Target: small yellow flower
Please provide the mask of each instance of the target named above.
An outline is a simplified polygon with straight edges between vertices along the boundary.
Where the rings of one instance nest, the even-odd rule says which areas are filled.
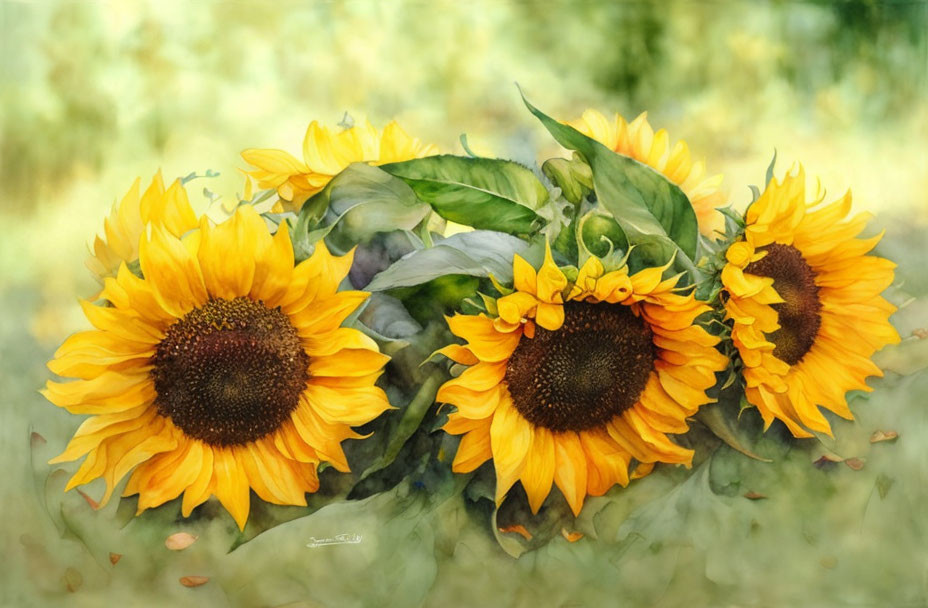
[[[582,133],[596,140],[617,153],[634,159],[655,169],[681,188],[689,199],[695,211],[700,232],[707,237],[715,238],[724,225],[724,218],[715,208],[726,205],[726,195],[721,188],[722,174],[706,178],[704,162],[693,160],[686,142],[681,140],[670,146],[668,133],[663,128],[655,132],[649,123],[646,111],[629,123],[617,113],[612,121],[594,109],[587,109],[580,119],[568,123]]]
[[[414,159],[437,154],[437,146],[427,145],[408,135],[395,121],[391,122],[379,133],[368,121],[336,133],[314,121],[307,128],[303,143],[303,161],[284,151],[275,149],[248,149],[242,152],[243,159],[255,168],[247,173],[257,181],[259,188],[276,190],[286,210],[297,211],[307,199],[323,189],[330,180],[350,164],[356,162],[365,162],[377,165]]]

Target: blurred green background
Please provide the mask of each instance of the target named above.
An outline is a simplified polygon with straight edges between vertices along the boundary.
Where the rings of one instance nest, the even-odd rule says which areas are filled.
[[[0,600],[6,605],[99,605],[104,599],[132,605],[180,604],[291,605],[467,605],[478,591],[484,604],[583,605],[624,597],[634,605],[707,605],[928,606],[928,528],[924,504],[928,497],[925,343],[910,335],[928,324],[928,196],[928,4],[922,1],[696,2],[499,1],[189,2],[0,1],[0,303],[0,453],[5,471],[0,482],[0,542],[8,560],[0,575]],[[383,542],[354,555],[348,545],[286,574],[288,583],[240,588],[230,576],[245,564],[276,564],[281,534],[309,532],[301,528],[277,529],[264,546],[223,556],[228,547],[205,531],[197,552],[169,557],[158,539],[150,539],[151,553],[114,567],[99,552],[112,524],[96,522],[87,537],[54,527],[46,510],[47,459],[59,451],[80,421],[47,404],[35,390],[49,377],[43,364],[66,335],[85,326],[75,299],[96,289],[82,262],[111,205],[139,174],[146,180],[160,167],[167,178],[214,169],[221,177],[192,182],[193,202],[206,209],[202,186],[230,200],[242,188],[240,149],[275,146],[298,154],[306,125],[314,118],[334,126],[346,111],[380,126],[396,117],[408,132],[449,152],[461,152],[457,137],[466,132],[474,150],[529,161],[558,152],[519,101],[515,81],[541,109],[566,120],[591,107],[632,117],[647,109],[652,124],[686,140],[712,173],[722,173],[735,206],[745,205],[776,148],[781,172],[797,160],[834,196],[852,187],[856,209],[879,212],[875,225],[889,229],[880,253],[899,261],[896,322],[906,341],[880,361],[892,370],[868,401],[852,402],[860,422],[838,426],[847,456],[871,456],[864,470],[819,471],[806,458],[784,454],[767,468],[721,453],[685,483],[696,492],[681,503],[670,488],[688,475],[676,471],[635,484],[594,530],[607,541],[556,542],[515,562],[499,550],[484,526],[461,527],[461,538],[445,547],[454,512],[429,510],[427,533],[403,517],[384,514]],[[330,511],[327,518],[379,529],[377,502]],[[723,490],[737,471],[769,494],[794,498],[752,502]],[[630,545],[620,524],[629,513],[659,527],[653,540]],[[191,591],[176,583],[192,567],[222,580]],[[902,433],[898,443],[870,446],[865,437],[879,425]]]

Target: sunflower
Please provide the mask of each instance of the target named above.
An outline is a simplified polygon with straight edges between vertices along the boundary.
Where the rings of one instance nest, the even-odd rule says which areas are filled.
[[[853,419],[844,394],[855,389],[870,391],[865,378],[883,375],[869,357],[883,346],[900,341],[888,318],[896,309],[879,295],[892,283],[895,264],[885,259],[866,255],[879,241],[883,233],[868,239],[857,239],[870,216],[862,213],[850,218],[851,193],[827,205],[822,198],[807,203],[803,168],[788,173],[782,181],[772,180],[746,213],[744,235],[729,247],[721,277],[724,289],[726,318],[733,322],[732,339],[742,359],[747,401],[758,408],[767,428],[775,418],[782,420],[796,437],[811,437],[809,430],[831,434],[830,425],[819,409],[819,405],[847,419]]]
[[[183,494],[183,516],[214,494],[242,529],[249,513],[249,488],[268,503],[305,506],[305,493],[318,490],[317,465],[324,460],[340,471],[350,470],[340,444],[344,439],[361,437],[349,427],[365,424],[390,407],[383,391],[373,385],[387,359],[372,340],[357,330],[339,326],[369,294],[337,289],[348,272],[352,256],[332,257],[320,241],[312,257],[294,267],[294,255],[285,223],[272,238],[259,214],[246,204],[228,220],[214,227],[204,217],[195,231],[180,239],[156,225],[141,239],[139,255],[143,278],[136,277],[123,262],[115,277],[106,278],[102,295],[107,307],[81,302],[86,316],[97,329],[71,335],[58,350],[48,367],[60,376],[79,378],[71,382],[49,382],[43,393],[54,404],[76,414],[90,414],[62,454],[50,462],[55,463],[86,457],[66,489],[103,477],[107,486],[101,503],[107,502],[119,480],[132,470],[124,495],[138,494],[139,513]]]
[[[715,209],[726,204],[726,196],[721,187],[723,178],[721,174],[706,178],[704,162],[692,160],[686,141],[680,140],[670,147],[668,132],[662,128],[655,133],[649,122],[646,111],[629,123],[617,113],[612,122],[596,110],[587,109],[580,119],[569,123],[574,128],[591,138],[596,140],[617,153],[634,159],[655,169],[681,188],[690,201],[696,214],[700,233],[714,239],[724,226],[724,217]]]
[[[264,189],[275,189],[287,210],[297,211],[307,199],[324,188],[332,178],[353,162],[367,162],[377,165],[409,160],[437,154],[437,146],[423,144],[420,140],[411,137],[393,120],[380,133],[367,121],[359,125],[335,133],[313,121],[309,126],[303,139],[303,161],[299,160],[287,152],[274,149],[248,149],[242,152],[243,159],[257,169],[246,172]]]
[[[499,504],[516,481],[523,483],[532,511],[537,512],[555,483],[576,515],[580,512],[586,495],[602,495],[616,483],[627,486],[632,459],[640,464],[631,477],[645,475],[656,462],[690,465],[694,453],[669,440],[667,433],[683,433],[689,428],[685,419],[711,400],[704,391],[716,383],[715,373],[725,368],[728,360],[714,348],[720,340],[693,322],[710,307],[675,288],[679,277],[661,280],[665,267],[650,268],[630,276],[626,266],[607,272],[601,260],[591,256],[571,283],[554,262],[549,249],[539,271],[519,256],[514,257],[514,290],[495,301],[490,314],[456,315],[447,319],[452,332],[467,341],[467,345],[450,345],[438,351],[468,369],[442,386],[436,400],[456,406],[443,430],[463,436],[453,463],[454,472],[471,472],[492,457],[497,476],[496,499]]]
[[[146,191],[140,195],[140,178],[136,179],[132,186],[120,201],[114,204],[109,217],[104,220],[104,235],[95,237],[91,255],[86,261],[86,265],[101,283],[105,277],[114,275],[122,262],[131,263],[138,260],[139,241],[145,226],[149,223],[160,225],[169,233],[178,237],[197,227],[198,222],[180,178],[176,180],[166,190],[160,171],[154,175]]]

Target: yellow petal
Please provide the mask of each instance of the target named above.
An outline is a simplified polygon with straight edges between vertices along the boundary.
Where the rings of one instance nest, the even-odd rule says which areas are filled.
[[[554,438],[556,461],[556,468],[554,474],[554,481],[563,494],[575,516],[578,516],[582,508],[586,493],[587,485],[587,473],[586,458],[577,432],[569,431],[557,434]]]
[[[301,173],[306,173],[310,170],[305,165],[288,153],[281,150],[271,149],[246,149],[241,154],[243,159],[248,163],[254,166],[275,174],[287,175]]]
[[[502,386],[494,386],[486,390],[478,391],[456,384],[445,383],[439,390],[436,396],[436,401],[440,403],[448,403],[454,405],[460,414],[467,418],[476,419],[482,419],[493,415],[500,403],[505,397],[506,389]]]
[[[159,226],[151,226],[151,237],[143,237],[140,244],[140,262],[145,281],[153,287],[154,296],[162,308],[177,317],[181,317],[194,308],[206,302],[208,297],[200,267],[197,261],[177,238],[168,234]]]
[[[551,253],[550,244],[546,242],[546,249],[544,262],[537,275],[536,282],[537,290],[536,294],[538,299],[542,302],[555,303],[562,302],[561,292],[567,287],[567,280],[565,276],[555,263]]]
[[[312,378],[327,377],[361,376],[377,372],[391,359],[387,356],[375,351],[363,349],[344,350],[334,355],[324,356],[319,356],[311,358],[309,366],[309,373]]]
[[[187,518],[194,508],[207,500],[210,494],[211,482],[213,477],[214,461],[214,452],[213,448],[201,443],[200,448],[201,453],[200,456],[201,460],[197,476],[184,492],[182,503],[182,515]]]
[[[282,221],[269,245],[257,253],[251,290],[250,294],[253,299],[263,301],[268,307],[275,308],[286,293],[293,272],[294,260],[294,255],[287,223]]]
[[[626,487],[630,481],[628,471],[630,459],[630,455],[611,439],[603,429],[592,429],[578,433],[587,459],[587,494],[595,496],[601,496],[617,483]]]
[[[231,218],[214,227],[210,226],[207,217],[202,218],[200,231],[201,241],[197,255],[207,289],[211,296],[228,299],[245,296],[250,293],[255,272],[255,263],[258,251],[263,251],[270,246],[271,238],[263,221],[251,205],[242,205]]]
[[[332,136],[328,129],[319,125],[317,121],[313,121],[309,126],[304,137],[303,146],[303,154],[306,164],[313,172],[328,175],[335,175],[345,168],[349,162],[362,160],[360,151],[355,154],[346,153],[339,150],[340,146],[336,138]],[[353,155],[357,158],[349,158]]]
[[[456,473],[468,473],[476,469],[492,457],[490,437],[490,424],[484,424],[463,435],[456,454],[452,464],[452,471]]]
[[[521,334],[520,330],[507,333],[498,331],[494,326],[492,320],[484,316],[461,315],[459,314],[452,317],[445,317],[449,327],[454,334],[466,340],[470,351],[480,360],[493,362],[507,360],[518,344]]]
[[[300,336],[310,336],[332,331],[337,328],[371,295],[367,292],[355,291],[343,291],[322,299],[318,299],[302,311],[290,314],[290,319]]]
[[[536,290],[537,274],[534,268],[525,259],[518,255],[514,255],[513,262],[514,288],[518,291],[534,295],[536,294]]]
[[[294,431],[298,437],[315,451],[321,459],[330,463],[338,470],[347,473],[350,469],[340,444],[345,439],[362,437],[345,424],[328,422],[305,401],[301,401],[300,405],[295,409],[291,417]],[[299,446],[288,440],[287,444],[291,452],[295,449],[299,451]],[[290,429],[284,429],[287,433]]]
[[[479,361],[469,349],[464,346],[456,344],[451,344],[436,351],[436,354],[441,354],[447,357],[456,363],[464,365],[474,365]]]
[[[149,472],[139,483],[138,491],[139,495],[138,510],[140,512],[148,508],[156,507],[178,496],[194,483],[202,473],[204,448],[200,441],[184,438],[176,451],[156,455],[146,465]]]
[[[511,487],[520,477],[532,440],[533,434],[531,425],[521,416],[512,404],[510,399],[503,399],[494,415],[490,430],[491,447],[497,479],[496,490],[496,503],[500,504]]]
[[[526,492],[533,515],[537,513],[550,491],[554,477],[556,461],[555,454],[555,442],[554,435],[547,429],[537,426],[533,431],[532,443],[525,460],[525,465],[521,475],[521,482]]]
[[[378,387],[372,386],[352,388],[344,388],[337,390],[314,384],[309,384],[303,394],[313,410],[319,414],[321,418],[330,423],[341,423],[353,426],[360,426],[376,418],[391,407],[383,390]]]
[[[234,449],[226,447],[214,447],[213,478],[214,492],[221,503],[232,516],[241,531],[243,530],[250,510],[249,486],[246,474],[237,459]]]
[[[554,331],[560,328],[564,322],[565,314],[563,305],[559,304],[550,304],[542,302],[538,304],[535,321],[540,326],[550,331]]]

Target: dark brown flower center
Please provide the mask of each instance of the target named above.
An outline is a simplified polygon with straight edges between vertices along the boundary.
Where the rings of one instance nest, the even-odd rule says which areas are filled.
[[[537,326],[533,339],[523,337],[508,363],[505,379],[517,410],[532,424],[555,431],[579,431],[601,426],[636,403],[652,371],[655,354],[650,328],[626,306],[617,304],[569,302],[565,305],[565,321],[560,329],[552,332]]]
[[[298,334],[286,315],[279,308],[271,309],[259,301],[239,297],[234,299],[213,299],[188,313],[169,327],[154,356],[152,374],[157,394],[156,403],[160,414],[169,418],[187,435],[215,446],[224,446],[248,443],[273,432],[287,419],[296,406],[307,382],[309,357],[302,348]]]
[[[821,324],[820,314],[822,306],[818,295],[819,289],[815,282],[815,274],[798,249],[789,245],[772,244],[760,249],[768,253],[765,257],[747,266],[745,270],[749,273],[774,278],[773,287],[785,302],[771,305],[778,312],[780,328],[766,337],[775,344],[774,355],[790,365],[794,365],[800,361],[811,348]]]

